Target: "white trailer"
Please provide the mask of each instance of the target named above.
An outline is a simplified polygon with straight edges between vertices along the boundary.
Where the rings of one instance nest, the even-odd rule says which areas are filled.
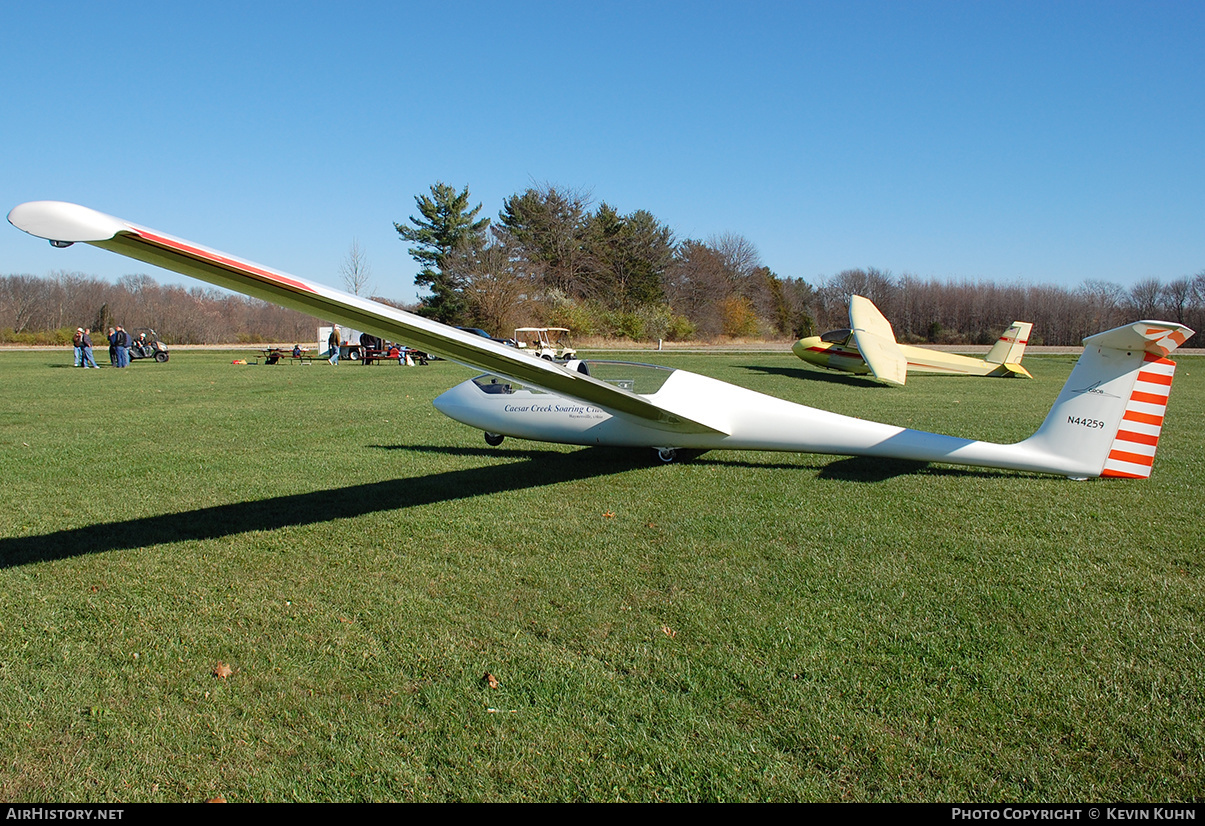
[[[339,327],[340,343],[340,358],[356,361],[362,358],[364,348],[361,343],[362,332],[349,327]],[[319,352],[329,358],[329,342],[330,336],[335,327],[328,325],[318,327],[317,338]]]

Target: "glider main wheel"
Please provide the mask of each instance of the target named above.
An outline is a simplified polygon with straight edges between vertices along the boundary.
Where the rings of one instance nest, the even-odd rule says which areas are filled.
[[[484,438],[487,444],[491,446],[496,447],[502,444],[505,438],[503,435],[486,432],[484,434]]]
[[[677,451],[673,448],[655,448],[656,455],[659,461],[665,464],[673,463],[677,458]]]

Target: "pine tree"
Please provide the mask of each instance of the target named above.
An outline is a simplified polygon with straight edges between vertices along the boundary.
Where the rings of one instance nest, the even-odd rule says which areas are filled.
[[[415,245],[407,251],[424,268],[415,276],[415,285],[428,287],[432,294],[422,298],[421,315],[446,323],[463,323],[467,309],[461,278],[447,265],[449,257],[454,251],[477,248],[483,245],[489,218],[476,219],[482,205],[468,209],[469,191],[467,186],[458,193],[454,187],[438,182],[430,187],[431,195],[416,195],[415,200],[421,217],[409,217],[412,226],[399,223],[393,224],[401,238]]]

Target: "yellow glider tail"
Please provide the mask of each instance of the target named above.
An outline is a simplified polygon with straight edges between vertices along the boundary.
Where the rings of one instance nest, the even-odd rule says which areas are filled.
[[[993,346],[984,359],[987,364],[1000,365],[986,374],[990,376],[997,377],[1012,376],[1021,376],[1032,378],[1031,374],[1020,364],[1032,330],[1033,323],[1014,321]]]

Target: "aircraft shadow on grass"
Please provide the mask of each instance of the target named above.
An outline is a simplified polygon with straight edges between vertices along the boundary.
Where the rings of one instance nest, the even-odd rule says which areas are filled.
[[[619,473],[649,465],[645,453],[603,448],[588,448],[568,453],[534,450],[489,450],[488,456],[518,461],[445,472],[201,508],[195,510],[92,525],[35,536],[0,538],[0,570],[31,563],[177,542],[218,538],[242,533],[313,524],[479,496]],[[431,451],[472,456],[488,453],[484,450],[431,447]]]
[[[1046,478],[1040,474],[999,470],[934,466],[926,462],[870,457],[848,457],[828,462],[817,474],[816,479],[873,483],[883,481],[902,476],[922,475],[928,477],[997,478],[1015,478],[1038,479]]]
[[[763,365],[742,365],[741,368],[753,372],[790,378],[864,388],[888,389],[887,385],[875,380],[871,377],[804,368],[767,366]]]
[[[250,532],[314,524],[386,511],[400,510],[502,492],[531,488],[655,467],[644,451],[615,448],[585,448],[566,453],[541,450],[374,445],[378,449],[415,451],[510,460],[505,463],[405,478],[215,506],[63,530],[36,536],[0,538],[0,569],[91,554],[180,542],[213,539]],[[1018,475],[990,470],[931,468],[925,463],[857,457],[832,461],[819,471],[817,479],[874,483],[909,474],[989,477]],[[800,470],[798,464],[753,462],[728,459],[709,454],[695,459],[699,464]]]

